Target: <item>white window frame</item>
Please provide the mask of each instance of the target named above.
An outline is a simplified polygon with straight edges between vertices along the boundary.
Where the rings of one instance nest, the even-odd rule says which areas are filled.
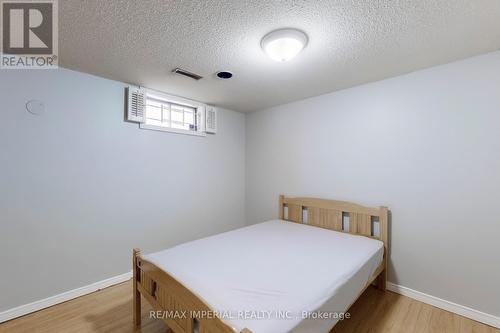
[[[145,93],[145,105],[144,122],[140,123],[139,125],[141,129],[146,129],[181,134],[206,137],[205,126],[205,104],[184,98],[159,92],[149,89],[143,89]],[[146,106],[148,97],[156,99],[160,101],[164,101],[167,103],[171,103],[194,108],[196,109],[195,117],[199,117],[197,123],[197,131],[192,130],[178,129],[170,127],[161,126],[149,124],[146,123],[147,119],[147,108]]]

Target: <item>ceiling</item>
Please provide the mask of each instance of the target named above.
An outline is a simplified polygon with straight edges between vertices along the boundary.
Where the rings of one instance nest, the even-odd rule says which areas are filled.
[[[59,0],[59,52],[60,66],[150,88],[243,112],[258,110],[333,91],[500,49],[500,0],[363,0],[299,0],[291,1],[223,0],[201,1],[131,0]],[[283,27],[293,27],[305,31],[309,37],[309,44],[297,57],[287,63],[278,63],[268,58],[260,49],[260,40],[269,31]],[[179,66],[205,77],[198,81],[174,75],[171,70]],[[234,78],[224,81],[213,76],[219,69],[234,72]]]

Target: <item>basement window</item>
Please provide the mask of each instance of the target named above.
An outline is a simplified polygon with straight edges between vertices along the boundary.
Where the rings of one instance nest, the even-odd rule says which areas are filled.
[[[147,91],[145,101],[145,107],[144,122],[140,124],[140,128],[155,130],[194,135],[205,136],[204,121],[204,105],[173,96],[158,93],[154,93]]]

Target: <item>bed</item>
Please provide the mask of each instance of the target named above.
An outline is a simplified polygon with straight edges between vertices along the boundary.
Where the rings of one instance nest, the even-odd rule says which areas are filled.
[[[388,244],[388,211],[386,207],[372,208],[341,201],[311,198],[294,198],[279,196],[279,219],[265,222],[179,245],[166,250],[142,256],[137,248],[133,252],[134,323],[140,325],[141,294],[157,311],[156,316],[164,320],[175,333],[230,333],[329,332],[346,311],[371,283],[385,291]]]

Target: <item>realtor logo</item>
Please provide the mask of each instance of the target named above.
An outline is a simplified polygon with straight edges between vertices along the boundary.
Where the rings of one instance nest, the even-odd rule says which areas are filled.
[[[57,68],[58,62],[57,52],[58,48],[57,21],[57,4],[56,0],[46,1],[36,1],[5,0],[0,1],[1,9],[1,31],[2,45],[0,68],[5,69],[38,69]]]

